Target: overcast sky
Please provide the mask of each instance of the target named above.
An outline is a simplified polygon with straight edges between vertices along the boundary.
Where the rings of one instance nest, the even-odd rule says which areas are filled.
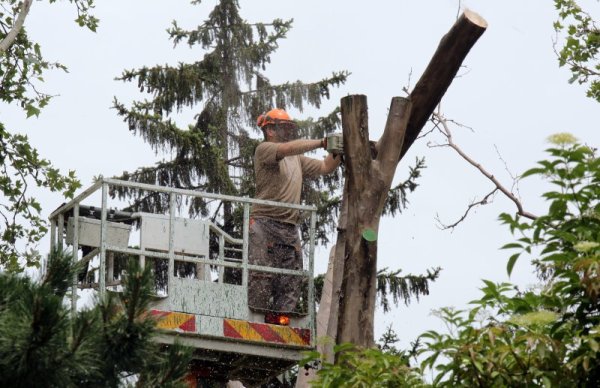
[[[374,1],[261,0],[240,2],[243,16],[250,21],[294,18],[294,27],[280,46],[265,74],[275,83],[297,80],[312,82],[339,70],[349,70],[353,75],[319,111],[294,112],[298,116],[328,114],[347,94],[364,94],[368,96],[371,139],[380,137],[391,97],[403,94],[402,87],[417,81],[441,39],[455,21],[460,6],[470,8],[488,21],[489,27],[464,62],[466,67],[450,87],[441,105],[444,115],[473,129],[454,128],[455,141],[510,188],[513,178],[544,157],[545,139],[555,132],[569,132],[596,148],[600,142],[597,122],[599,105],[585,97],[585,88],[567,83],[569,72],[559,68],[552,48],[555,13],[552,0],[456,1],[452,0]],[[131,135],[126,126],[110,107],[114,95],[124,102],[140,97],[134,84],[124,84],[113,80],[125,69],[201,59],[202,52],[182,47],[174,50],[165,32],[173,19],[187,29],[199,25],[217,1],[205,1],[200,7],[183,0],[99,0],[94,14],[101,19],[97,34],[80,29],[72,22],[76,15],[70,5],[35,2],[25,25],[33,39],[40,42],[46,59],[60,61],[69,67],[69,74],[57,71],[46,74],[43,91],[58,95],[37,119],[24,120],[24,113],[2,105],[2,121],[11,129],[20,128],[43,155],[64,171],[75,169],[85,188],[96,175],[113,176],[160,160],[142,140]],[[509,255],[498,248],[512,239],[507,229],[497,222],[499,212],[515,212],[509,200],[497,195],[493,204],[478,209],[452,232],[438,229],[435,219],[436,215],[449,224],[459,218],[473,199],[479,199],[492,190],[491,183],[448,148],[429,148],[426,143],[444,140],[435,134],[415,143],[398,168],[396,182],[405,178],[416,156],[425,156],[427,168],[416,192],[410,195],[410,207],[401,215],[383,220],[380,231],[379,266],[419,275],[437,265],[444,269],[439,280],[431,286],[431,295],[387,314],[377,313],[376,337],[391,323],[405,347],[425,330],[442,328],[429,311],[445,306],[465,307],[467,302],[478,297],[482,279],[506,281],[506,261]],[[533,178],[520,183],[518,193],[528,211],[539,215],[547,208],[539,196],[546,188]],[[524,258],[517,263],[511,280],[525,286],[536,282]],[[40,193],[45,217],[63,201],[59,196]],[[318,251],[317,273],[325,271],[326,248]],[[598,1],[590,0],[581,2],[600,20]]]

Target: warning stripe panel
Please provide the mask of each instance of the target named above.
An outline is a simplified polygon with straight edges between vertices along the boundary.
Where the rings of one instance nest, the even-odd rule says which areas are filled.
[[[253,341],[293,345],[306,346],[310,345],[310,330],[306,329],[283,326],[261,323],[250,322],[231,319],[223,319],[223,335],[226,337]]]
[[[196,332],[196,316],[192,314],[188,314],[176,312],[170,312],[155,310],[151,310],[150,312],[153,316],[157,317],[157,328],[161,329],[174,330],[180,330],[186,332]]]
[[[229,337],[249,340],[254,341],[264,341],[263,337],[251,326],[249,322],[229,319],[224,319],[224,336]],[[225,333],[231,333],[233,330],[233,335],[228,335]],[[225,330],[226,326],[229,330]]]
[[[261,338],[265,341],[269,342],[282,343],[287,343],[284,338],[277,333],[274,329],[265,324],[255,323],[249,323],[255,331],[260,334]]]

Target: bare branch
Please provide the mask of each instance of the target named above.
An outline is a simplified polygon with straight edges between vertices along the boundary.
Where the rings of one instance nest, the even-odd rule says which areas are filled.
[[[518,177],[512,173],[508,167],[507,163],[501,154],[497,146],[495,144],[494,147],[498,156],[498,157],[503,163],[505,167],[505,170],[513,180],[513,184],[510,191],[512,192],[516,190],[517,194],[515,195],[520,197],[520,194]]]
[[[435,131],[437,129],[435,126],[423,133],[420,133],[417,139],[419,139],[423,138],[427,136],[431,133]]]
[[[23,26],[26,17],[29,12],[33,0],[24,0],[22,4],[21,9],[17,18],[10,32],[6,36],[0,43],[0,53],[5,52],[12,44],[18,35]]]
[[[443,117],[440,113],[434,112],[431,119],[435,121],[436,126],[444,135],[449,143],[445,144],[455,150],[463,159],[476,168],[497,187],[495,189],[500,191],[509,199],[514,203],[517,208],[517,213],[524,217],[534,220],[538,217],[524,210],[521,202],[514,194],[503,185],[498,180],[495,176],[487,171],[482,165],[471,158],[458,146],[453,141],[452,134],[449,128],[447,119]],[[478,205],[476,203],[472,205]]]
[[[409,72],[408,77],[407,85],[403,87],[402,86],[402,91],[408,96],[410,95],[410,91],[412,75],[412,67]]]
[[[467,208],[465,212],[462,217],[461,217],[455,222],[449,225],[443,224],[437,214],[435,218],[439,225],[440,229],[445,230],[449,229],[453,229],[460,223],[465,220],[472,208],[482,205],[485,205],[491,202],[489,198],[493,196],[499,189],[496,187],[482,199],[480,201],[472,202]]]

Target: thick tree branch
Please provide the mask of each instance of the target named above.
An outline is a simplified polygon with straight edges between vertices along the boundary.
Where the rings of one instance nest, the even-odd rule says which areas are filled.
[[[410,94],[410,98],[413,106],[412,111],[407,127],[406,136],[400,156],[402,158],[416,139],[453,80],[470,50],[487,28],[487,23],[484,19],[474,12],[466,10],[458,19],[450,30],[442,39],[435,53],[421,77]]]
[[[383,134],[378,142],[379,146],[377,160],[380,164],[381,170],[384,174],[389,174],[393,175],[397,166],[401,149],[403,144],[407,125],[410,115],[412,105],[408,98],[398,97],[393,97],[391,103],[390,108],[385,128]]]
[[[12,44],[18,35],[22,28],[24,24],[24,22],[32,4],[33,0],[24,0],[22,4],[21,9],[17,18],[12,28],[6,36],[0,43],[0,53],[5,52]]]

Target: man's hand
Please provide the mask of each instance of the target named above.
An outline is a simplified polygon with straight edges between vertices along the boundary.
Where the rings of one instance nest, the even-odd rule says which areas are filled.
[[[329,152],[335,155],[339,154],[343,154],[343,137],[341,133],[335,133],[329,135],[323,139],[324,148]]]
[[[324,175],[332,173],[341,163],[341,155],[335,155],[331,153],[328,153],[327,157],[325,158],[321,167],[321,174]]]

